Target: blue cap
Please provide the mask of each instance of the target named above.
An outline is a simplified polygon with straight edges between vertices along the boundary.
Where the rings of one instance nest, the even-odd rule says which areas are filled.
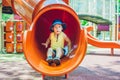
[[[63,32],[66,28],[66,24],[62,22],[62,20],[57,19],[53,21],[51,26],[50,27],[50,31],[53,32],[53,27],[57,24],[61,24],[63,28]]]

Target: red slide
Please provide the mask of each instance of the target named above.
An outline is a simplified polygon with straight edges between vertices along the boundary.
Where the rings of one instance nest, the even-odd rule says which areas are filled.
[[[65,0],[44,0],[6,0],[10,3],[11,2],[12,7],[14,11],[22,17],[25,21],[31,25],[30,30],[26,31],[25,30],[24,38],[24,42],[23,40],[24,46],[24,53],[27,60],[30,65],[36,70],[44,75],[55,76],[63,75],[68,73],[76,68],[82,61],[86,53],[87,43],[87,35],[85,31],[80,27],[79,19],[77,15],[64,1],[67,1]],[[68,58],[66,57],[61,60],[61,65],[59,66],[48,66],[48,64],[46,61],[46,55],[47,49],[43,48],[45,47],[40,44],[44,42],[45,42],[48,37],[50,33],[50,32],[49,28],[52,23],[52,21],[55,19],[60,19],[67,24],[67,28],[65,31],[65,32],[71,40],[72,42],[72,46],[77,45],[77,47],[74,51],[74,55],[76,55],[72,58]]]

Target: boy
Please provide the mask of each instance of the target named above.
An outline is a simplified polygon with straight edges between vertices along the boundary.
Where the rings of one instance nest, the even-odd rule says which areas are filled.
[[[71,48],[71,41],[70,40],[64,32],[63,32],[66,28],[66,24],[61,21],[62,20],[57,19],[56,20],[55,19],[50,27],[50,30],[51,32],[49,37],[46,42],[47,43],[42,43],[42,45],[43,45],[47,48],[50,42],[51,44],[49,49],[48,47],[47,55],[47,59],[46,59],[49,65],[50,65],[54,62],[56,65],[60,65],[60,58],[64,55],[69,56]],[[68,50],[67,52],[64,48],[64,42],[65,40],[68,44]]]

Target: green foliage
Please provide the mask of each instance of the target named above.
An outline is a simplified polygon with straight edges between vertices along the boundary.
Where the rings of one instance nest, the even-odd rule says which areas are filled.
[[[3,12],[2,16],[2,20],[6,20],[5,21],[14,16],[11,14],[4,14]]]
[[[88,21],[84,20],[81,20],[81,25],[84,26],[88,26]]]
[[[119,2],[120,4],[120,0],[116,0]]]

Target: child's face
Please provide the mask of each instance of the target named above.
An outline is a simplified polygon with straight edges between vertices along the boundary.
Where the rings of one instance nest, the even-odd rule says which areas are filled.
[[[54,24],[53,30],[55,34],[60,34],[58,33],[62,32],[63,29],[62,26],[63,25],[57,24],[55,26]]]

